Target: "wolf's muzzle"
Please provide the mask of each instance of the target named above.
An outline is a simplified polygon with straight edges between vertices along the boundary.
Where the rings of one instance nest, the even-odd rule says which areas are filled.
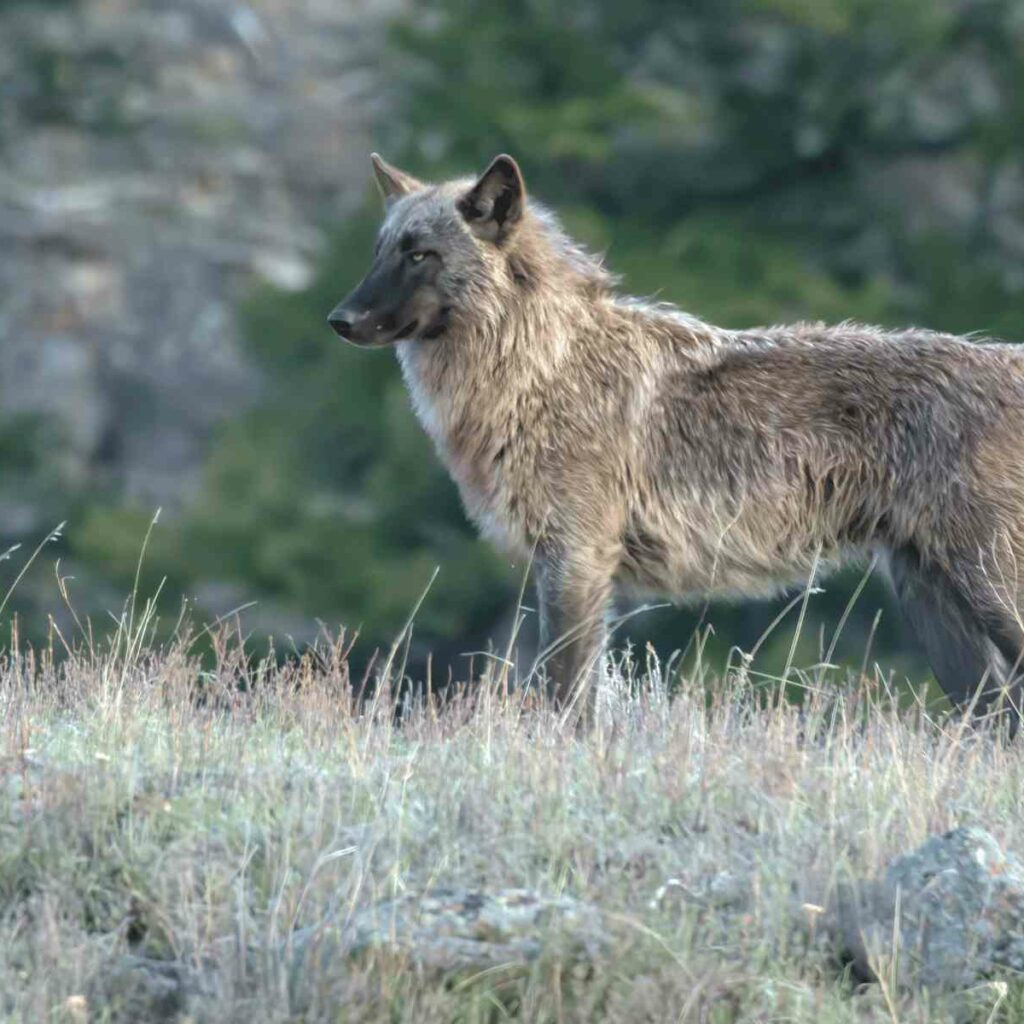
[[[328,318],[329,325],[340,337],[353,344],[363,346],[387,343],[391,340],[394,329],[394,317],[386,315],[377,315],[369,311],[360,311],[340,306],[332,311]]]
[[[352,321],[338,313],[332,312],[328,319],[328,323],[338,336],[346,340],[351,340],[353,327]]]

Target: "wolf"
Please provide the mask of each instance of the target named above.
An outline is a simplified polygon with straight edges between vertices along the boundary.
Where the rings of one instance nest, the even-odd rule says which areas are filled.
[[[980,716],[1020,705],[1024,626],[1019,611],[1024,590],[1024,350],[921,329],[885,330],[848,321],[723,330],[668,305],[623,296],[602,261],[571,241],[549,209],[529,196],[517,161],[500,154],[480,176],[429,185],[371,155],[386,210],[368,274],[327,318],[335,333],[358,347],[394,347],[416,413],[460,491],[466,511],[486,537],[536,564],[541,628],[551,698],[561,709],[585,708],[599,671],[614,587],[699,599],[767,595],[852,560],[877,556],[886,567],[900,604],[948,698]]]

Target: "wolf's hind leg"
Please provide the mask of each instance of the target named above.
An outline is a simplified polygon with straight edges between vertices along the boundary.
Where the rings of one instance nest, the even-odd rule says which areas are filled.
[[[1019,708],[1021,696],[1020,666],[1014,671],[1009,625],[994,599],[986,600],[977,591],[971,594],[966,571],[963,579],[956,579],[944,568],[924,561],[916,550],[910,547],[894,551],[889,559],[892,582],[907,622],[924,649],[936,678],[950,701],[961,708],[973,705],[974,715],[980,718],[1000,702]],[[1013,712],[1011,726],[1015,731],[1019,715]],[[977,565],[972,572],[977,576]]]

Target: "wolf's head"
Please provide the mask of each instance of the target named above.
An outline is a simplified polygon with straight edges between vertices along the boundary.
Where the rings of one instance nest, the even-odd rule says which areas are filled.
[[[515,161],[507,155],[498,156],[475,182],[470,179],[430,186],[391,166],[374,153],[372,158],[376,179],[386,205],[386,215],[377,240],[370,270],[356,288],[330,314],[327,321],[340,337],[362,347],[380,347],[404,340],[440,338],[463,303],[470,301],[478,286],[492,280],[503,263],[501,250],[510,241],[523,217],[526,196],[523,178]]]

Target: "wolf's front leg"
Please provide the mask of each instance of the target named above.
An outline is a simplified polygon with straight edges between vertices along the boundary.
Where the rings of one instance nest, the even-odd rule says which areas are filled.
[[[540,602],[540,663],[546,672],[549,695],[556,708],[577,717],[592,718],[596,686],[607,632],[606,626],[612,590],[612,569],[595,562],[564,559],[546,559],[541,564],[538,576],[538,591]]]

